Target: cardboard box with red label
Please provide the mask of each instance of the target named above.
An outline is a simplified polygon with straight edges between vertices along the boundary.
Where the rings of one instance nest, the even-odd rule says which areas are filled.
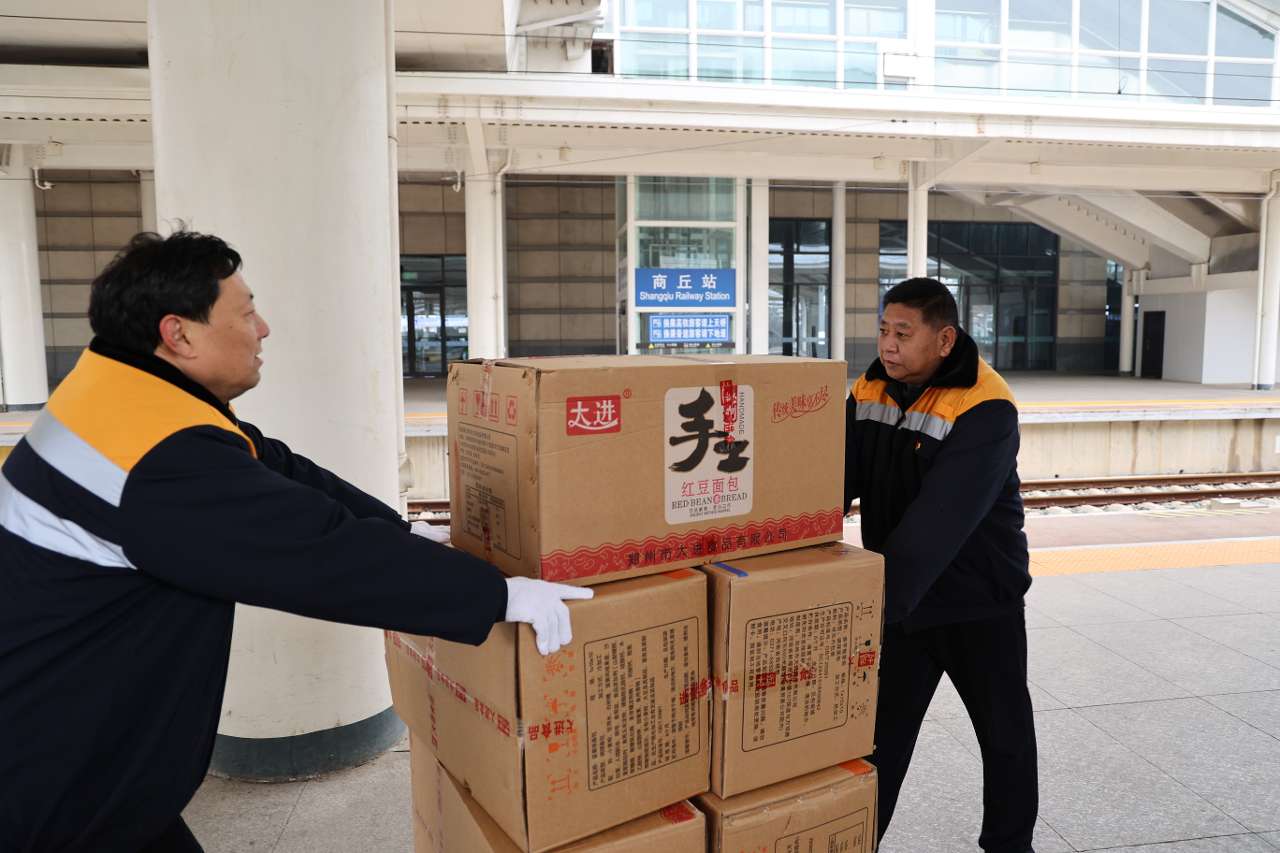
[[[448,394],[452,544],[490,561],[507,573],[570,583],[589,584],[838,540],[842,536],[845,364],[837,361],[770,356],[599,356],[466,362],[450,367]]]
[[[520,849],[467,792],[463,786],[441,765],[421,737],[412,734],[410,752],[414,830],[414,853],[520,853]],[[655,812],[563,847],[555,848],[555,853],[706,853],[705,816],[687,801],[679,801]]]
[[[873,766],[862,760],[856,760],[726,799],[709,794],[696,798],[695,803],[707,816],[710,839],[709,853],[863,853],[875,853],[877,831],[877,775]]]
[[[707,577],[691,568],[601,585],[592,600],[570,602],[574,641],[549,657],[538,654],[529,626],[500,623],[480,647],[388,632],[385,645],[395,711],[521,851],[547,851],[627,822],[709,789],[711,726]]]
[[[728,560],[704,567],[711,583],[713,700],[712,791],[725,798],[872,753],[873,748],[884,596],[883,557],[841,542],[739,560]]]

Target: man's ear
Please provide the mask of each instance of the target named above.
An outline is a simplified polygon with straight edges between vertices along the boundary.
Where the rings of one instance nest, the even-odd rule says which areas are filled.
[[[950,355],[957,341],[958,335],[955,326],[947,325],[939,333],[940,355],[944,358]]]
[[[159,321],[160,347],[169,351],[176,356],[191,358],[194,354],[194,349],[186,331],[186,320],[176,315],[170,314],[165,316]]]

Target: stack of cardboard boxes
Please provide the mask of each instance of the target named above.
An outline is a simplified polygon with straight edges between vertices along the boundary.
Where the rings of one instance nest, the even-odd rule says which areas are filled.
[[[872,851],[875,843],[875,772],[859,758],[872,752],[884,572],[880,557],[841,543],[845,365],[793,357],[690,357],[519,359],[453,365],[448,385],[452,544],[487,559],[509,574],[594,586],[593,600],[571,603],[574,642],[551,656],[539,656],[529,627],[501,623],[480,648],[389,632],[387,658],[396,709],[411,729],[416,850],[426,851],[651,851],[738,853],[745,851]]]

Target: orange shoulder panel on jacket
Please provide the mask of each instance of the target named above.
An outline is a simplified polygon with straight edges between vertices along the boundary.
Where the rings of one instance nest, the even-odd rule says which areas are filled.
[[[151,449],[176,432],[198,426],[214,426],[239,436],[256,457],[256,449],[248,436],[214,407],[163,380],[144,371],[85,350],[74,368],[50,397],[47,407],[60,422],[122,469],[128,471]]]

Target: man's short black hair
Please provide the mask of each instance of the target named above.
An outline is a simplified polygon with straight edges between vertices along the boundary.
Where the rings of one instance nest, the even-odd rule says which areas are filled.
[[[921,311],[924,321],[937,330],[950,326],[960,329],[957,303],[951,291],[937,279],[918,277],[905,280],[891,288],[884,298],[884,305],[901,304]]]
[[[160,343],[159,322],[166,315],[172,314],[206,323],[213,305],[219,296],[221,280],[232,276],[241,267],[241,256],[219,237],[180,229],[166,238],[150,231],[136,234],[92,283],[89,310],[89,320],[94,333],[110,343],[130,351],[147,354],[153,353]]]

